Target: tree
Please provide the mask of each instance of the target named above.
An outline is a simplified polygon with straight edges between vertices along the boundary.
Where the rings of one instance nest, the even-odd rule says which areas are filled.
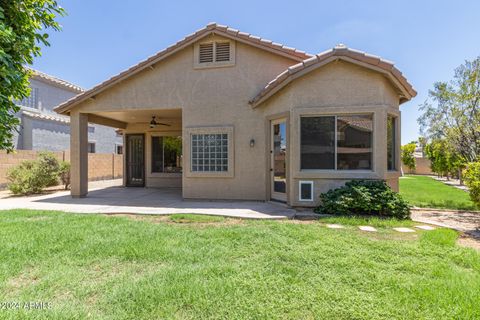
[[[429,97],[433,102],[427,99],[420,109],[424,114],[418,119],[421,129],[425,136],[431,140],[445,139],[450,146],[450,150],[457,153],[463,159],[464,163],[476,161],[480,155],[480,56],[474,60],[466,62],[455,70],[454,79],[448,82],[438,82],[434,84],[434,89],[429,91]]]
[[[451,176],[458,176],[460,179],[461,177],[460,171],[464,168],[465,164],[463,160],[455,150],[452,150],[450,144],[446,140],[438,139],[433,141],[425,146],[425,153],[427,157],[431,163],[430,167],[433,172],[441,176],[444,176],[448,178]]]
[[[414,153],[416,148],[416,144],[415,142],[411,142],[411,143],[405,145],[401,147],[401,157],[402,163],[406,166],[413,172],[416,168],[416,160],[414,156]]]
[[[41,55],[40,43],[49,47],[48,34],[43,31],[48,28],[58,31],[61,26],[55,21],[56,15],[65,16],[65,10],[59,6],[55,0],[0,0],[0,150],[13,151],[13,135],[19,125],[19,121],[15,116],[19,109],[15,102],[27,97],[30,93],[29,84],[30,71],[25,66],[33,64],[33,58]]]

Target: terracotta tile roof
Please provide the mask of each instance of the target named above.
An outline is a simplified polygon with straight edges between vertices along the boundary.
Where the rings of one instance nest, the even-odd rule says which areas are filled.
[[[36,79],[43,80],[54,84],[59,85],[77,93],[80,93],[85,91],[84,89],[80,87],[65,80],[49,75],[34,69],[29,68],[27,68],[33,72],[33,78]]]
[[[343,45],[337,45],[336,47],[306,59],[301,62],[290,67],[281,73],[264,87],[254,98],[250,100],[250,104],[255,107],[262,103],[286,85],[295,79],[327,63],[336,59],[341,59],[366,66],[386,74],[394,83],[402,93],[401,102],[407,101],[414,97],[417,93],[401,72],[394,66],[393,62],[383,59],[377,56],[371,55],[364,52],[348,48]]]
[[[313,56],[302,51],[265,39],[225,26],[214,23],[210,23],[205,27],[187,36],[183,39],[150,57],[110,78],[85,92],[74,97],[58,106],[55,111],[59,113],[67,113],[75,105],[99,93],[109,87],[151,66],[178,51],[211,34],[215,34],[229,38],[240,42],[247,43],[256,47],[287,57],[297,61],[301,61]]]
[[[22,114],[31,118],[45,120],[54,121],[63,123],[67,124],[70,123],[70,119],[67,117],[51,115],[48,114],[31,112],[31,111],[22,110]]]

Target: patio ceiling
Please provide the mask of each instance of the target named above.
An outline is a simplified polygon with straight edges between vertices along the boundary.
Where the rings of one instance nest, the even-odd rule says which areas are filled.
[[[170,123],[177,123],[181,122],[182,118],[182,109],[164,109],[160,110],[151,109],[147,110],[131,110],[108,112],[97,112],[94,114],[103,118],[107,118],[125,123],[133,124],[140,123],[148,123],[152,120],[152,116],[156,116],[156,121]]]

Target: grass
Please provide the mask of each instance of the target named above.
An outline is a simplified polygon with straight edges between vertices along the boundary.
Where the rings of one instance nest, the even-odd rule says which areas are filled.
[[[213,223],[222,222],[226,219],[225,218],[221,216],[202,215],[190,214],[174,214],[170,216],[169,215],[169,219],[174,222],[179,223]]]
[[[317,222],[236,220],[233,224],[228,217],[210,224],[204,222],[174,223],[186,219],[190,221],[198,218],[174,216],[168,220],[140,219],[124,216],[86,215],[42,211],[13,210],[0,212],[0,300],[17,302],[40,301],[51,303],[51,308],[44,310],[0,310],[1,319],[173,319],[314,319],[411,319],[480,318],[480,254],[472,249],[462,248],[455,244],[458,234],[450,230],[421,231],[398,238],[389,226],[398,225],[400,221],[374,220],[365,221],[352,219],[345,229],[334,230],[324,227],[325,221],[347,223],[339,218]],[[368,222],[380,228],[378,233],[362,233],[354,225]]]
[[[408,175],[408,176],[400,178],[400,194],[412,205],[419,207],[437,208],[463,210],[478,210],[479,208],[470,200],[468,192],[459,189],[452,186],[449,186],[428,176],[422,176]]]

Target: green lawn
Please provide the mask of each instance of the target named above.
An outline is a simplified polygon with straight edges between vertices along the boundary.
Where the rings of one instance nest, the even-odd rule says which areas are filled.
[[[478,210],[478,207],[470,200],[468,192],[459,189],[452,186],[449,186],[428,176],[422,176],[409,175],[400,178],[400,194],[412,205],[420,207],[440,208],[464,210]]]
[[[14,302],[41,301],[50,303],[51,308],[46,310],[0,310],[0,319],[52,318],[59,319],[205,319],[209,318],[224,319],[425,319],[480,318],[480,255],[476,250],[458,247],[455,243],[458,234],[453,230],[418,231],[414,234],[402,234],[392,231],[391,227],[397,225],[411,225],[411,222],[336,218],[312,222],[290,221],[256,221],[211,217],[193,218],[189,215],[166,217],[141,217],[70,214],[58,212],[16,210],[0,212],[0,302]],[[361,232],[355,225],[369,223],[380,228],[378,233]],[[334,230],[325,227],[326,222],[347,224],[346,229]]]

